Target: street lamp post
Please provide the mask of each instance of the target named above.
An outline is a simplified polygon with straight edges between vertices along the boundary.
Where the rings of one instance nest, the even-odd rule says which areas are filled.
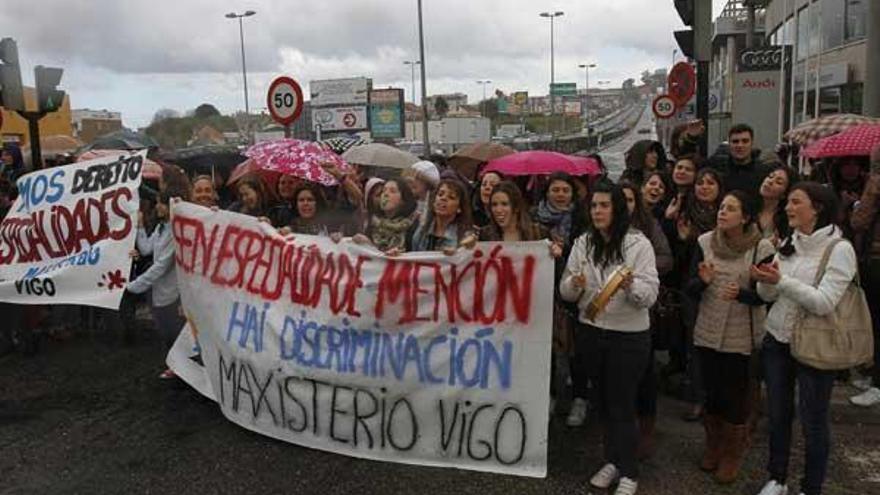
[[[486,95],[486,86],[492,82],[491,80],[479,80],[475,82],[482,86],[481,116],[485,117]]]
[[[237,19],[239,24],[242,69],[245,110],[245,121],[248,122],[249,112],[249,107],[246,68],[246,61],[244,45],[243,30],[243,18],[252,16],[256,14],[256,12],[252,10],[248,10],[243,13],[239,14],[232,12],[226,14],[225,17],[231,19]],[[249,121],[247,124],[248,139],[250,139],[249,132]]]
[[[550,44],[551,80],[550,96],[551,116],[551,120],[555,113],[555,102],[553,92],[553,86],[555,82],[555,42],[554,23],[554,19],[564,15],[564,12],[560,11],[553,12],[543,12],[538,15],[541,17],[550,19]]]
[[[423,120],[422,124],[424,136],[424,157],[430,156],[430,145],[428,120],[426,78],[426,71],[425,54],[423,21],[422,0],[417,0],[419,36],[420,54],[421,84],[421,92]]]
[[[415,66],[420,65],[420,61],[416,60],[417,61],[404,61],[403,64],[411,66],[412,90],[412,102],[415,107],[416,103],[415,92],[416,92],[415,85]],[[415,121],[412,121],[412,136],[414,141],[415,135]]]
[[[588,122],[589,118],[589,69],[597,67],[595,63],[586,63],[584,64],[579,64],[578,67],[585,70],[585,93],[584,104],[585,108],[584,112],[585,122],[585,126]]]

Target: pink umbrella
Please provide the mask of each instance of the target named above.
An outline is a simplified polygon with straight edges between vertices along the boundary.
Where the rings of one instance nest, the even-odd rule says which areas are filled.
[[[880,143],[880,124],[862,124],[834,135],[819,140],[808,146],[801,154],[808,158],[819,158],[853,156],[869,156],[872,149]]]
[[[576,176],[601,174],[601,168],[595,158],[571,156],[555,152],[537,150],[535,151],[526,151],[508,155],[489,161],[482,173],[493,171],[506,176],[549,175],[555,172],[564,172]]]
[[[111,157],[128,156],[132,152],[125,150],[96,149],[84,152],[77,158],[77,162],[81,162],[104,157]],[[158,180],[162,174],[162,166],[153,160],[145,159],[142,169],[142,177],[145,179]]]
[[[277,140],[259,143],[250,147],[244,154],[254,163],[248,167],[255,167],[249,171],[258,170],[295,176],[308,181],[330,186],[338,184],[337,179],[325,170],[323,164],[332,164],[344,172],[351,172],[351,167],[337,154],[314,142],[286,138]]]

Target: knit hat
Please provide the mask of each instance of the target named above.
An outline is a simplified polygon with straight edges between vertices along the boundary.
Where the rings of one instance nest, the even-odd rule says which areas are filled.
[[[420,161],[411,165],[411,169],[415,174],[416,177],[431,185],[432,188],[437,187],[440,180],[440,173],[435,164],[429,161]]]
[[[381,187],[385,182],[385,180],[377,177],[371,177],[366,183],[364,189],[364,199],[365,205],[369,204],[368,202],[371,195],[372,190],[376,187]]]

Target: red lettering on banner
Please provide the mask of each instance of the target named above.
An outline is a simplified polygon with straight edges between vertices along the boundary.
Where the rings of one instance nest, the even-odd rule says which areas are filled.
[[[132,194],[128,188],[119,188],[114,190],[106,191],[99,197],[82,198],[76,202],[72,209],[62,205],[55,205],[50,208],[34,211],[26,216],[9,216],[0,225],[0,264],[41,262],[47,260],[65,257],[80,251],[85,247],[90,247],[104,240],[121,240],[129,235],[133,225],[131,217],[124,210],[122,202],[131,200]],[[122,220],[121,225],[113,231],[110,223],[118,223]]]
[[[345,253],[321,251],[317,245],[301,245],[297,239],[283,239],[277,235],[235,225],[213,226],[209,237],[202,221],[176,214],[173,223],[173,232],[178,245],[177,263],[185,273],[192,273],[200,268],[202,276],[215,285],[242,290],[270,301],[279,300],[288,290],[292,304],[314,308],[323,305],[332,313],[359,316],[357,294],[363,286],[362,269],[372,258],[360,255],[355,261]],[[489,325],[505,322],[509,317],[526,324],[530,321],[536,259],[533,255],[515,259],[503,252],[503,246],[497,245],[487,254],[478,248],[469,262],[462,266],[449,263],[387,259],[379,277],[376,298],[372,311],[377,320],[385,319],[390,314],[399,315],[396,322],[401,325],[430,321],[473,322]],[[214,248],[221,227],[223,231],[218,247]]]

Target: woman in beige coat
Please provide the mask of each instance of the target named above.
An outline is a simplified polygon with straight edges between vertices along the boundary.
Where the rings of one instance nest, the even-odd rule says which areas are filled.
[[[741,191],[733,191],[725,195],[718,211],[716,228],[700,236],[686,291],[700,302],[694,332],[694,346],[702,367],[706,401],[705,410],[706,450],[701,463],[701,469],[714,473],[718,482],[729,483],[736,479],[746,448],[750,382],[750,357],[763,337],[764,303],[758,296],[749,274],[749,267],[774,255],[774,246],[762,237],[756,223],[758,207],[749,195]]]

